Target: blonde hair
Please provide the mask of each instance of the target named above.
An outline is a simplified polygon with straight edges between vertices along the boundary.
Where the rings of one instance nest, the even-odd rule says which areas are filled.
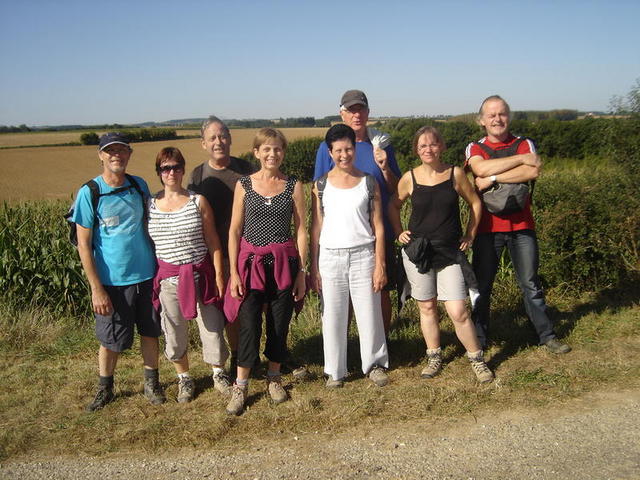
[[[275,139],[279,141],[283,149],[286,150],[287,146],[287,141],[285,136],[280,130],[268,127],[260,129],[256,134],[253,141],[253,149],[258,150],[262,144]]]

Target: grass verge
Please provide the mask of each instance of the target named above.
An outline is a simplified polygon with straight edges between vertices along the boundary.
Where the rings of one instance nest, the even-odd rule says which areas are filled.
[[[83,411],[94,392],[96,380],[96,344],[91,323],[79,324],[78,319],[58,318],[36,309],[19,311],[0,305],[0,425],[0,460],[30,455],[102,455],[135,451],[151,452],[186,449],[235,448],[249,441],[282,439],[309,432],[324,434],[352,431],[360,438],[369,431],[391,423],[429,418],[450,420],[469,415],[533,405],[553,405],[589,391],[608,388],[637,388],[640,384],[640,334],[638,292],[621,297],[612,295],[586,297],[579,300],[551,299],[559,333],[574,347],[569,355],[555,356],[535,345],[535,334],[519,310],[509,305],[494,315],[495,344],[488,352],[489,363],[498,378],[489,385],[477,385],[449,320],[442,321],[445,368],[441,375],[429,381],[419,378],[424,347],[417,324],[415,306],[406,305],[391,336],[389,347],[392,361],[391,384],[380,390],[359,373],[357,338],[352,334],[349,346],[349,366],[353,373],[343,389],[329,392],[324,386],[318,299],[310,298],[300,317],[292,324],[290,341],[294,355],[308,363],[314,378],[299,384],[287,379],[290,401],[274,407],[265,395],[262,381],[252,380],[247,411],[240,417],[228,417],[224,411],[226,400],[213,390],[209,369],[203,362],[195,343],[191,352],[192,372],[196,377],[197,399],[188,405],[174,403],[177,390],[171,365],[165,360],[161,360],[161,377],[169,400],[164,406],[154,407],[142,396],[141,361],[136,347],[121,356],[116,375],[116,401],[94,415]]]

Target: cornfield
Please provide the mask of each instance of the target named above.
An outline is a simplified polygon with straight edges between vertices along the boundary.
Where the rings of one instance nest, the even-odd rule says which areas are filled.
[[[68,229],[62,216],[67,211],[69,204],[62,201],[50,202],[26,203],[14,205],[3,204],[0,209],[0,290],[3,294],[3,302],[11,304],[17,307],[42,306],[61,313],[82,313],[89,312],[89,290],[83,275],[79,257],[75,249],[68,241]]]

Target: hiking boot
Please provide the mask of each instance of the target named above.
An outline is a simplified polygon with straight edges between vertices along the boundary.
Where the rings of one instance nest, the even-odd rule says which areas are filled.
[[[281,379],[280,375],[271,376],[267,375],[266,379],[268,392],[273,402],[277,404],[286,401],[288,397],[286,392],[282,386]]]
[[[231,395],[231,383],[227,375],[223,371],[218,373],[214,373],[212,377],[215,390],[219,391],[219,392],[225,396]]]
[[[238,415],[242,412],[244,408],[244,404],[246,399],[248,390],[248,386],[241,386],[234,383],[231,390],[231,398],[226,407],[226,412],[230,415]]]
[[[310,376],[310,372],[309,371],[305,365],[302,365],[292,370],[292,375],[296,380],[301,381],[305,380],[306,379]]]
[[[421,373],[421,377],[428,379],[435,377],[442,369],[442,362],[441,347],[436,349],[427,349],[427,365],[423,369]]]
[[[192,401],[194,397],[195,386],[194,381],[190,376],[186,378],[180,378],[178,384],[178,388],[177,403],[187,403]]]
[[[368,375],[369,379],[379,387],[383,387],[388,384],[388,377],[386,373],[384,368],[376,365],[371,370]]]
[[[554,354],[565,354],[571,351],[571,347],[568,345],[561,342],[556,338],[552,338],[544,343],[547,350]]]
[[[344,379],[340,379],[334,380],[330,375],[326,383],[326,388],[334,389],[335,388],[342,388],[344,385]]]
[[[485,363],[482,350],[473,354],[466,352],[477,379],[480,383],[485,383],[490,382],[494,379],[494,375]]]
[[[104,385],[100,385],[98,390],[93,401],[86,407],[86,412],[93,412],[99,410],[103,408],[114,399],[114,395],[112,387]]]
[[[166,400],[163,390],[157,377],[149,377],[145,378],[144,383],[144,394],[147,399],[154,405],[158,405],[163,404]]]

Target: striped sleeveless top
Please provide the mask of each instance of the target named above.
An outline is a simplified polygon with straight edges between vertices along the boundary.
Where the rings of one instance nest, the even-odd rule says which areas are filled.
[[[151,200],[149,208],[149,233],[155,245],[156,255],[160,260],[177,265],[201,262],[209,252],[204,239],[201,214],[199,206],[200,196],[190,191],[190,199],[181,209],[171,212],[160,211],[157,207],[155,197]]]

